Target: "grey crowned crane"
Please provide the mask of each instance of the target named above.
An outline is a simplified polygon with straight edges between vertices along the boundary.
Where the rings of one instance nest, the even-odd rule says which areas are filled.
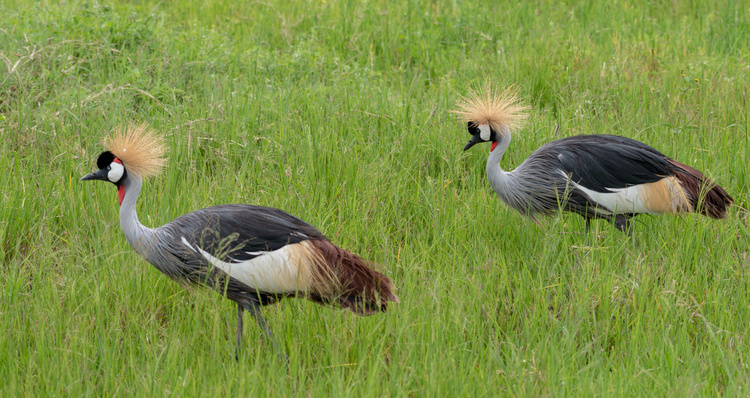
[[[261,306],[274,303],[284,297],[299,296],[318,303],[342,307],[362,316],[386,311],[388,302],[399,302],[389,278],[371,268],[374,264],[333,244],[317,229],[296,217],[277,209],[250,205],[232,204],[209,207],[186,214],[158,228],[147,228],[139,222],[136,205],[144,178],[158,174],[165,164],[165,147],[160,138],[144,125],[124,128],[104,140],[106,149],[97,159],[98,170],[80,179],[109,181],[117,188],[120,207],[119,215],[121,227],[130,245],[143,257],[165,275],[183,285],[194,284],[211,288],[237,303],[237,350],[234,357],[239,358],[243,326],[242,311],[248,311],[254,318],[280,357],[286,358],[265,322],[260,310]]]
[[[500,162],[511,141],[511,131],[521,126],[527,117],[528,106],[520,105],[516,89],[509,88],[494,96],[489,87],[485,94],[472,93],[458,104],[457,114],[468,124],[468,132],[472,137],[466,145],[464,151],[479,143],[490,142],[491,146],[486,168],[489,183],[500,199],[512,208],[536,222],[539,215],[552,215],[560,209],[578,214],[585,218],[588,232],[591,219],[606,219],[622,231],[629,233],[629,218],[642,213],[656,215],[668,213],[696,212],[718,219],[726,217],[726,208],[734,201],[726,191],[695,169],[671,159],[648,145],[628,138],[610,135],[585,135],[562,138],[546,144],[535,151],[514,170],[507,172],[500,167]]]

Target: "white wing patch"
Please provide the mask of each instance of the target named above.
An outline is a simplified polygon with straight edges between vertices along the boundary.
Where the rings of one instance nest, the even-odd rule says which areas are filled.
[[[294,231],[290,233],[291,236],[295,236],[303,239],[307,239],[309,238],[306,234],[296,231]]]
[[[587,188],[570,180],[571,186],[579,189],[591,198],[597,205],[596,212],[606,215],[617,214],[635,213],[639,214],[643,213],[655,215],[663,214],[663,212],[654,211],[646,205],[650,193],[645,184],[636,185],[625,188],[606,188],[612,192],[606,193],[598,192]],[[560,170],[565,178],[569,178],[567,174]]]
[[[187,241],[185,237],[181,237],[181,239],[182,243],[189,247],[190,249],[195,250],[195,248]]]
[[[247,251],[244,253],[246,253],[253,256],[261,256],[268,253],[272,253],[268,251],[257,251],[253,252]]]
[[[644,202],[644,192],[642,185],[637,185],[625,188],[606,188],[614,192],[608,193],[603,193],[591,190],[586,188],[581,185],[571,182],[573,186],[579,189],[585,193],[594,201],[598,204],[596,211],[602,214],[609,214],[642,213],[657,215],[662,213],[655,212],[648,208]]]
[[[212,265],[220,269],[233,278],[258,291],[269,293],[285,293],[308,290],[312,284],[312,278],[310,272],[310,258],[309,250],[303,242],[296,244],[287,245],[278,250],[267,252],[246,252],[250,254],[259,256],[250,260],[239,262],[226,262],[213,256],[199,247],[192,246],[183,236],[181,241],[192,249],[196,250]]]

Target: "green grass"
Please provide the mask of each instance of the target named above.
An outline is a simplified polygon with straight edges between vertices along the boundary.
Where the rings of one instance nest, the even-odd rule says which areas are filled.
[[[0,146],[0,396],[593,396],[740,396],[750,394],[750,152],[748,88],[750,84],[750,7],[738,1],[647,2],[489,2],[366,1],[172,2],[4,1],[0,1]],[[293,298],[263,311],[292,360],[286,370],[248,316],[243,359],[233,361],[236,307],[213,292],[181,289],[140,258],[128,245],[118,225],[116,191],[107,185],[77,181],[94,168],[104,134],[128,121],[147,121],[166,136],[170,149],[170,167],[163,176],[147,181],[138,207],[142,223],[155,227],[191,210],[215,204],[237,202],[279,207],[317,226],[335,242],[379,263],[395,282],[402,302],[384,314],[363,318]],[[516,84],[532,107],[530,123],[515,135],[502,166],[511,170],[540,145],[559,136],[593,133],[618,134],[641,140],[715,178],[738,202],[723,222],[694,215],[636,218],[633,240],[600,221],[587,237],[581,217],[563,214],[535,225],[499,203],[484,177],[486,146],[462,153],[467,137],[465,126],[449,113],[459,97],[488,80],[499,86]]]

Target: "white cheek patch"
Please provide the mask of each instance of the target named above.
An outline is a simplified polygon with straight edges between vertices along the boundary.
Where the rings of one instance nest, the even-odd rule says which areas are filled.
[[[107,175],[107,176],[109,180],[110,181],[114,183],[118,182],[122,177],[124,173],[124,168],[122,164],[116,162],[112,162],[110,165],[110,169]]]
[[[491,132],[489,125],[485,124],[483,124],[478,126],[478,127],[480,131],[480,138],[484,141],[488,141],[490,140]]]

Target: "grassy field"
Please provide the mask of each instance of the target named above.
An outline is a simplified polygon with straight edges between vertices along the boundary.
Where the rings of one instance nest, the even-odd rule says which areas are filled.
[[[188,2],[0,1],[0,396],[689,396],[750,396],[750,101],[750,5],[736,1],[569,2],[347,1]],[[292,298],[263,312],[291,358],[288,370],[279,362],[255,325],[246,317],[244,357],[234,362],[235,304],[207,290],[184,290],[158,272],[130,248],[118,226],[116,192],[111,186],[77,181],[94,168],[104,134],[129,121],[148,122],[168,139],[170,164],[163,176],[147,181],[138,206],[142,223],[153,228],[200,207],[233,202],[275,206],[307,220],[339,244],[379,263],[396,284],[401,301],[385,314],[364,318]],[[532,108],[529,125],[517,132],[502,165],[509,171],[542,144],[561,136],[607,132],[641,140],[715,178],[737,201],[724,221],[693,215],[637,218],[632,240],[602,221],[586,236],[581,217],[561,214],[535,225],[499,202],[484,176],[487,145],[461,152],[469,137],[464,126],[450,111],[460,96],[489,80],[499,87],[516,84]]]

